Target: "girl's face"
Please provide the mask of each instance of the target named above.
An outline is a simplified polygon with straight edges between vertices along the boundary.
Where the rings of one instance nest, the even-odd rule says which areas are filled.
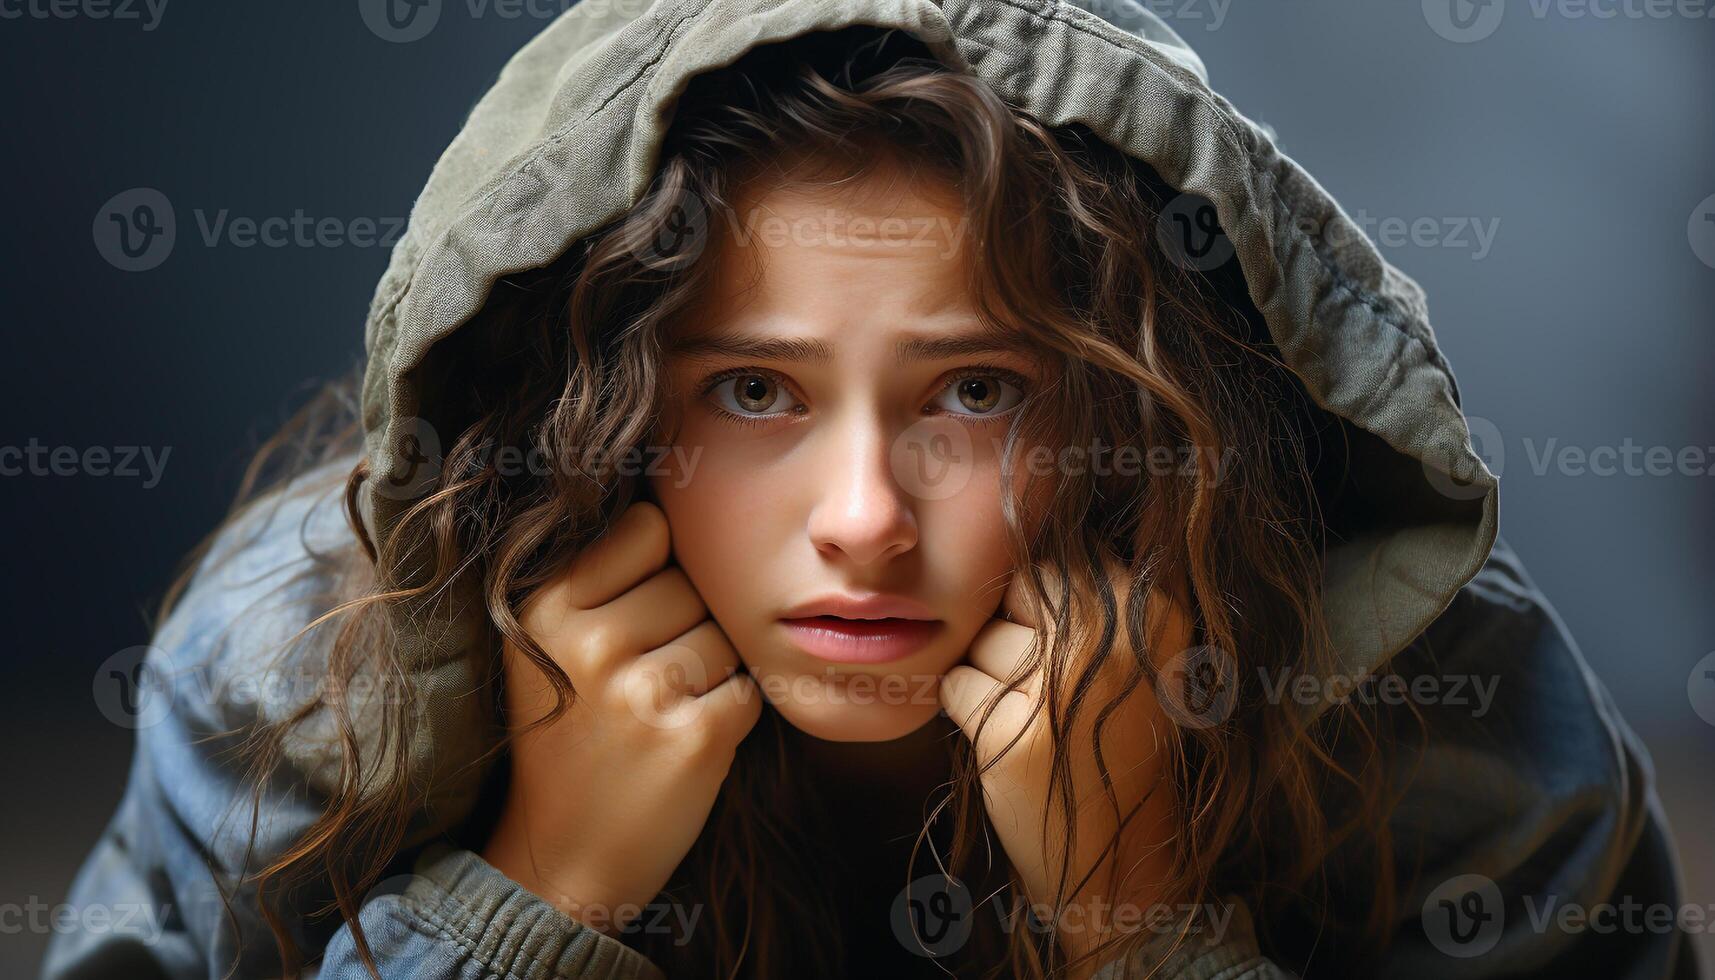
[[[738,198],[747,240],[730,235],[712,253],[717,283],[702,304],[681,314],[668,335],[664,412],[671,451],[650,472],[651,486],[670,523],[674,554],[766,696],[789,722],[810,735],[834,741],[888,741],[913,732],[938,713],[938,683],[996,609],[1013,571],[1004,529],[998,446],[1020,399],[1041,383],[1040,367],[1014,339],[986,333],[968,297],[966,221],[949,188],[901,180],[894,174],[873,177],[837,199],[801,190],[761,190]]]

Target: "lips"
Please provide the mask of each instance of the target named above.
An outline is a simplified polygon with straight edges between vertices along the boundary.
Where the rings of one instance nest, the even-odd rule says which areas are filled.
[[[798,605],[783,614],[782,619],[799,619],[819,617],[835,617],[848,620],[873,620],[891,618],[934,621],[936,617],[926,605],[903,596],[876,593],[866,594],[829,594]]]
[[[871,664],[888,662],[906,657],[920,649],[939,632],[942,625],[938,620],[891,617],[856,619],[827,615],[805,617],[783,618],[782,623],[794,644],[810,655],[830,662]]]

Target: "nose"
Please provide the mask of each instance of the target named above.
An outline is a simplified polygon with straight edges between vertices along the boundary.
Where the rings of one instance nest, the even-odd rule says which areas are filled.
[[[807,530],[818,553],[864,567],[909,551],[917,543],[918,531],[912,500],[894,477],[890,460],[891,436],[877,419],[844,424],[815,457],[816,472],[810,475],[817,488]]]

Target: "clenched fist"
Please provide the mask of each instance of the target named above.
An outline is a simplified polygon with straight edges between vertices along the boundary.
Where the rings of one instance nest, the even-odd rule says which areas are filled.
[[[1141,677],[1101,727],[1101,752],[1114,786],[1111,800],[1103,785],[1092,741],[1098,714],[1123,691],[1135,662],[1124,623],[1128,580],[1116,561],[1106,568],[1114,589],[1119,622],[1113,651],[1082,701],[1070,737],[1062,747],[1070,765],[1076,825],[1075,846],[1065,880],[1066,895],[1056,895],[1070,834],[1058,798],[1050,808],[1052,741],[1042,652],[1051,640],[1023,574],[1015,574],[1003,601],[1004,618],[993,618],[974,638],[965,662],[948,672],[940,688],[943,707],[972,741],[979,766],[990,766],[981,778],[986,811],[1031,902],[1052,908],[1062,944],[1075,958],[1109,938],[1098,921],[1102,911],[1125,905],[1144,910],[1166,899],[1161,890],[1171,868],[1177,816],[1173,783],[1164,777],[1171,721],[1146,677]],[[1182,604],[1158,586],[1148,593],[1143,634],[1157,670],[1192,644],[1194,627]],[[1071,662],[1064,671],[1062,699],[1067,699],[1085,665]],[[979,732],[978,723],[991,700],[995,709]],[[1015,679],[1022,681],[1012,692],[1005,689]]]
[[[531,596],[520,615],[521,624],[571,680],[577,697],[559,718],[530,731],[528,726],[548,715],[555,702],[553,688],[538,664],[509,642],[503,650],[507,728],[513,733],[509,797],[482,856],[499,870],[569,914],[602,931],[615,931],[659,893],[706,823],[739,743],[761,715],[761,695],[683,570],[671,566],[667,518],[656,505],[644,501],[629,507],[605,535],[579,556],[568,573]]]

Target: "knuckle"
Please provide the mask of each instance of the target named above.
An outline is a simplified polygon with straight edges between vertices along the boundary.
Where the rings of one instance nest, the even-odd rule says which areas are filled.
[[[656,504],[649,501],[639,501],[632,504],[628,510],[628,517],[635,522],[634,533],[638,546],[660,554],[663,560],[670,549],[670,531],[665,512]]]
[[[711,707],[705,707],[683,730],[682,747],[687,755],[699,761],[717,757],[732,748],[725,733],[725,727],[716,716],[718,712]]]
[[[585,622],[580,623],[573,642],[578,658],[585,663],[594,663],[609,660],[621,652],[616,648],[622,643],[622,639],[614,625],[601,617],[589,617]]]
[[[545,638],[555,633],[564,621],[568,608],[565,601],[566,591],[562,583],[555,582],[540,589],[528,598],[517,617],[520,624],[539,644],[543,644]]]
[[[689,608],[700,614],[706,614],[706,608],[700,594],[683,569],[677,566],[671,566],[660,573],[666,600],[676,608]]]

